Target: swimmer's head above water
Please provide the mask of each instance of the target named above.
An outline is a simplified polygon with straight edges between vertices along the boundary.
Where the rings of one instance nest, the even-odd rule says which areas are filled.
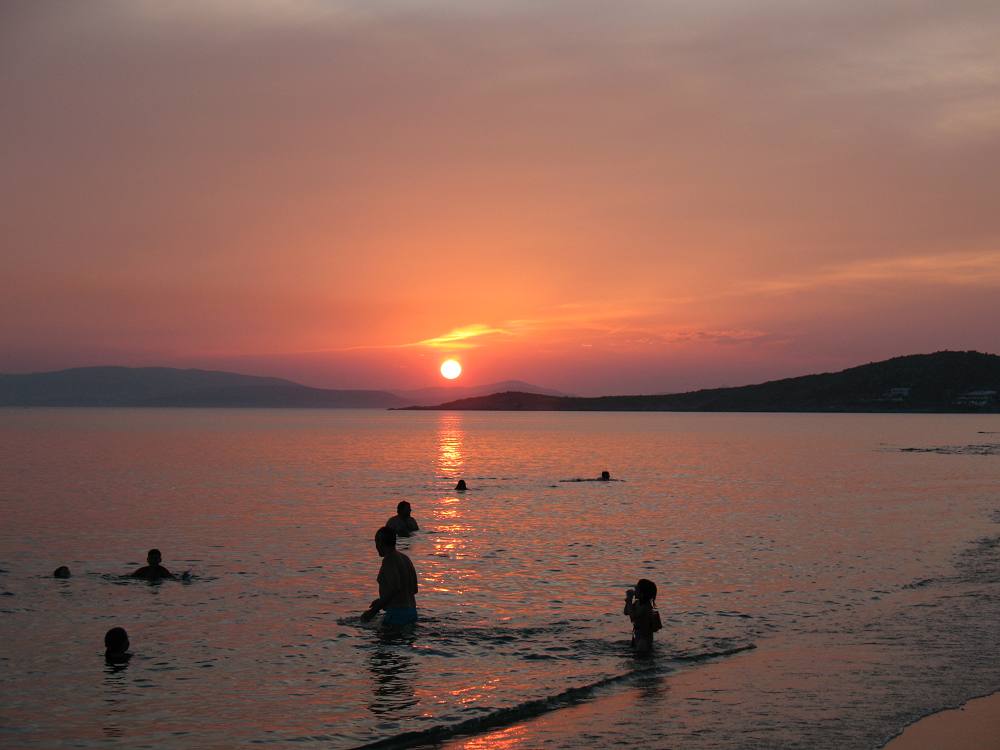
[[[402,517],[406,518],[411,516],[412,511],[411,504],[407,501],[400,501],[397,506],[397,514]]]
[[[106,646],[105,657],[112,658],[124,656],[128,650],[130,646],[128,635],[124,628],[120,627],[114,627],[107,631],[104,638],[105,648]]]

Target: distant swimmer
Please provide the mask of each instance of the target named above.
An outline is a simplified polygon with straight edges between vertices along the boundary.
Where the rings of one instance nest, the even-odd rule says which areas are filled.
[[[467,487],[466,483],[464,479],[459,479],[454,489],[456,491],[466,491]]]
[[[404,554],[396,550],[396,532],[387,526],[379,529],[375,536],[375,547],[382,561],[377,578],[379,590],[379,598],[373,600],[368,610],[361,615],[361,620],[367,622],[374,618],[381,609],[385,611],[382,621],[382,626],[397,626],[410,624],[417,621],[417,612],[415,598],[418,588],[417,576],[411,560]]]
[[[67,566],[63,565],[56,568],[52,575],[56,578],[61,579],[67,579],[71,577],[71,571]]]
[[[164,579],[175,579],[176,577],[167,569],[161,565],[162,557],[160,550],[153,548],[147,554],[147,565],[136,570],[132,575],[132,577],[150,581],[154,581]]]
[[[406,501],[400,501],[397,506],[397,515],[389,518],[384,526],[393,530],[397,536],[404,537],[408,537],[412,532],[420,530],[415,519],[411,515],[412,511],[410,503]]]
[[[128,635],[124,628],[120,627],[114,627],[107,631],[104,638],[105,648],[105,656],[108,661],[114,663],[119,663],[123,661],[127,661],[130,656],[128,653],[130,646]]]
[[[657,588],[654,582],[647,579],[640,579],[637,583],[635,589],[627,589],[623,614],[628,615],[633,625],[632,648],[639,654],[647,654],[651,652],[653,644],[653,634],[662,628],[662,622],[658,611],[655,607]]]
[[[607,482],[619,482],[624,480],[616,479],[612,479],[610,472],[606,470],[601,472],[600,476],[596,478],[575,478],[558,480],[561,482],[588,482],[592,481]]]

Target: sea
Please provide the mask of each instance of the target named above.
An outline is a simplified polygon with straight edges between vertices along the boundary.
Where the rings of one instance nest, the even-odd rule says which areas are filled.
[[[865,749],[879,747],[918,717],[1000,688],[1000,415],[410,412],[366,410],[118,409],[0,409],[0,748],[324,748],[754,748]],[[388,631],[358,618],[377,594],[374,533],[406,499],[421,530],[398,544],[418,570],[420,622],[411,629]],[[623,593],[641,577],[655,581],[663,627],[649,659],[632,655]],[[150,583],[126,577],[157,547],[167,568],[189,579]],[[108,664],[102,637],[113,626],[127,629],[132,659]],[[59,565],[70,566],[71,579],[52,578]]]

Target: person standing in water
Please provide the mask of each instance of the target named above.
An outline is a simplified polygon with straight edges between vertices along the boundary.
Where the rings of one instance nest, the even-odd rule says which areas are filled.
[[[637,654],[647,654],[652,651],[653,641],[653,634],[662,627],[661,617],[655,607],[655,601],[657,594],[657,588],[654,582],[647,579],[640,579],[637,583],[635,589],[627,589],[623,613],[629,617],[633,625],[632,645]]]
[[[397,506],[397,514],[387,520],[385,526],[395,531],[397,536],[408,537],[412,532],[420,530],[415,519],[411,515],[412,511],[410,503],[406,501],[400,501]]]
[[[413,564],[406,555],[396,550],[397,534],[392,528],[386,526],[379,529],[375,535],[375,547],[382,561],[377,578],[379,590],[379,596],[361,616],[362,621],[371,621],[381,609],[385,611],[382,622],[382,626],[396,626],[414,623],[418,619],[415,598],[418,588],[417,576]]]
[[[175,576],[161,564],[162,560],[162,554],[158,549],[154,548],[147,553],[147,565],[140,568],[133,572],[132,577],[150,581],[157,581],[165,578],[174,580]]]

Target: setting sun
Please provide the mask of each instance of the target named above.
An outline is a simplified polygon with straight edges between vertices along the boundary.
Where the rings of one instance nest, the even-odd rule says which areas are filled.
[[[448,359],[441,364],[440,371],[443,377],[450,380],[456,379],[462,373],[462,368],[459,362],[453,359]]]

